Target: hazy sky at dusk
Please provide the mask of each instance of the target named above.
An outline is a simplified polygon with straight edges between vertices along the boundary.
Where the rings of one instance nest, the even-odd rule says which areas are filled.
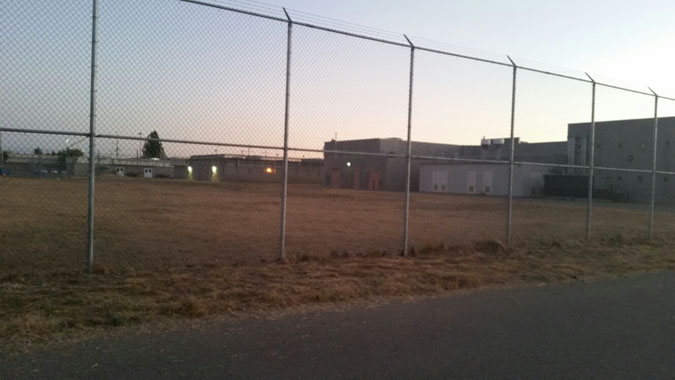
[[[286,25],[172,0],[100,0],[98,133],[136,135],[157,129],[162,137],[256,145],[281,145],[283,133]],[[646,84],[665,95],[675,96],[675,75],[671,75],[675,41],[675,2],[583,1],[354,1],[267,0],[269,4],[286,5],[296,17],[310,22],[314,17],[293,9],[447,43],[433,46],[503,60],[507,52],[519,63],[578,75],[588,70],[597,79],[646,91]],[[330,138],[406,137],[409,49],[369,42],[296,26],[293,37],[290,146],[317,150]],[[0,41],[0,122],[12,127],[87,131],[90,1],[11,0],[2,4],[3,32]],[[417,51],[413,111],[413,140],[449,143],[477,144],[481,137],[507,137],[509,132],[512,69]],[[519,71],[515,134],[528,142],[566,140],[567,123],[590,121],[590,84]],[[651,117],[654,99],[598,87],[597,120]],[[213,152],[214,148],[171,146],[173,155]],[[220,1],[224,4],[244,6],[280,14],[280,10],[249,2]],[[5,143],[19,147],[35,143],[26,137],[3,135]],[[57,137],[42,137],[37,143],[57,148],[63,144]],[[675,115],[675,103],[663,101],[661,116]],[[137,143],[120,143],[123,155],[135,155]],[[101,141],[101,151],[108,156],[114,149],[114,141]],[[577,69],[573,71],[537,64],[533,61]],[[485,53],[455,46],[462,46],[493,53]],[[240,148],[218,151],[241,152]]]

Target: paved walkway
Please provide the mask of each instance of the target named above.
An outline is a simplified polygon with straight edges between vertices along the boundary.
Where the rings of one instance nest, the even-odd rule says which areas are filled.
[[[277,320],[252,320],[212,323],[191,330],[129,336],[113,340],[90,340],[65,351],[39,352],[0,361],[0,379],[27,378],[158,379],[288,378],[313,379],[348,378],[412,378],[597,379],[675,379],[675,271],[585,283],[581,281],[539,287],[484,291],[473,294],[447,296],[410,303],[396,303],[370,308],[354,308],[346,311],[296,314]]]

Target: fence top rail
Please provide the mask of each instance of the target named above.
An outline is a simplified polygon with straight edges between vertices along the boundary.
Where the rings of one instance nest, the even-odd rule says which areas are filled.
[[[252,16],[285,23],[290,23],[301,26],[361,39],[401,47],[408,48],[412,47],[410,43],[396,41],[386,38],[366,35],[363,30],[355,32],[340,29],[337,27],[320,25],[316,23],[291,19],[290,17],[279,17],[260,12],[243,9],[239,7],[231,5],[225,5],[211,1],[195,0],[179,0],[182,2],[194,4]],[[442,49],[427,47],[422,43],[414,43],[414,47],[419,50],[448,56],[480,62],[501,66],[512,67],[514,64],[462,53]],[[589,78],[577,77],[570,75],[558,73],[554,71],[540,69],[533,67],[521,65],[517,65],[517,68],[528,71],[591,84],[595,82]],[[653,97],[658,96],[659,98],[675,102],[675,98],[660,95],[656,95],[650,92],[630,88],[596,81],[596,85],[631,93]],[[286,15],[286,8],[281,8]],[[400,35],[406,39],[404,34]]]

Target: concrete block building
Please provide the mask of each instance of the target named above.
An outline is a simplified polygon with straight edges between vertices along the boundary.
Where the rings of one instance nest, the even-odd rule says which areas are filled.
[[[397,138],[379,139],[373,139],[338,141],[329,141],[324,143],[323,184],[330,187],[376,190],[404,191],[405,185],[407,162],[405,156],[407,152],[407,141]],[[426,165],[438,165],[453,166],[462,164],[439,160],[434,158],[476,159],[508,161],[510,154],[510,139],[483,139],[480,145],[460,145],[419,142],[411,142],[411,150],[414,157],[411,163],[411,190],[415,191],[427,189],[432,185],[421,185],[420,169]],[[514,141],[516,160],[557,164],[566,163],[566,142],[540,143],[524,143],[517,137]],[[389,154],[393,156],[378,156],[360,155],[355,153],[370,153]],[[464,164],[464,168],[470,165],[485,165],[478,163],[476,164]],[[354,153],[335,153],[330,151],[341,151]]]
[[[653,161],[653,144],[654,118],[608,121],[596,122],[594,163],[596,167],[609,167],[629,169],[651,170]],[[595,170],[594,191],[597,195],[637,202],[648,202],[651,196],[651,173],[620,172],[605,170]],[[675,172],[675,117],[659,118],[656,171]],[[568,163],[574,165],[588,165],[590,161],[590,153],[591,127],[590,123],[576,123],[568,125]],[[657,202],[675,203],[675,177],[662,174],[658,174],[654,196]],[[587,169],[576,169],[574,173],[587,175]]]
[[[192,179],[201,181],[246,182],[281,182],[283,173],[283,161],[277,158],[254,156],[199,155],[190,157],[190,174]],[[320,184],[322,175],[322,159],[302,159],[300,160],[289,160],[288,167],[288,183],[297,183]]]
[[[445,165],[425,165],[420,168],[419,191],[424,192],[462,194],[475,194],[501,196],[508,196],[509,164],[447,164]],[[544,175],[549,172],[549,168],[544,166],[520,165],[514,165],[513,195],[517,197],[541,196],[544,186]]]

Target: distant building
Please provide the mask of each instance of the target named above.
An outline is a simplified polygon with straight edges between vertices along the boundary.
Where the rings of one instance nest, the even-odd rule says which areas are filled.
[[[114,174],[118,176],[153,178],[176,178],[176,166],[172,161],[168,160],[141,158],[106,158],[102,157],[96,159],[96,175],[109,174]],[[88,159],[85,157],[78,159],[75,175],[88,176]]]
[[[628,169],[651,170],[653,163],[653,144],[654,118],[643,119],[623,120],[596,122],[595,141],[595,167],[607,167]],[[594,176],[594,192],[600,197],[608,197],[639,202],[649,201],[651,197],[651,173],[623,172],[597,169]],[[656,170],[666,172],[675,172],[675,117],[659,118],[658,133],[657,161]],[[591,127],[590,123],[574,123],[568,125],[568,162],[572,165],[588,166],[590,160]],[[675,202],[675,179],[672,175],[658,174],[655,189],[655,198],[657,202]],[[575,169],[574,173],[587,175],[587,169]]]
[[[331,187],[376,190],[404,191],[408,160],[404,157],[393,157],[392,155],[405,156],[407,152],[407,141],[397,138],[379,139],[372,139],[324,142],[324,170],[323,185]],[[428,185],[421,185],[420,169],[425,165],[444,166],[464,165],[464,169],[475,164],[477,170],[486,164],[461,162],[461,159],[470,160],[479,160],[508,161],[510,156],[510,139],[483,139],[480,145],[460,145],[417,142],[410,143],[413,157],[411,164],[411,191],[428,189]],[[566,142],[540,143],[526,143],[517,138],[514,140],[516,161],[522,161],[557,164],[566,164]],[[388,154],[392,156],[370,156],[356,153],[371,153]],[[453,158],[459,161],[443,161],[442,158]],[[335,153],[330,151],[342,151],[355,153]]]
[[[190,156],[190,167],[192,179],[202,181],[245,182],[282,182],[283,161],[277,158],[254,156],[201,155]],[[298,183],[317,184],[321,183],[322,159],[294,159],[288,161],[288,183]]]
[[[8,153],[8,157],[2,166],[16,177],[50,177],[73,176],[89,176],[89,157],[70,157],[66,158],[47,154],[43,155]],[[187,179],[187,160],[174,158],[169,160],[150,159],[97,157],[96,162],[96,175],[113,174],[120,176],[154,178],[172,178]]]
[[[424,192],[504,196],[508,195],[509,164],[490,164],[474,163],[470,164],[425,165],[420,168],[419,191]],[[517,164],[514,168],[513,177],[513,196],[518,197],[526,197],[542,195],[544,187],[544,176],[551,171],[549,167]]]

